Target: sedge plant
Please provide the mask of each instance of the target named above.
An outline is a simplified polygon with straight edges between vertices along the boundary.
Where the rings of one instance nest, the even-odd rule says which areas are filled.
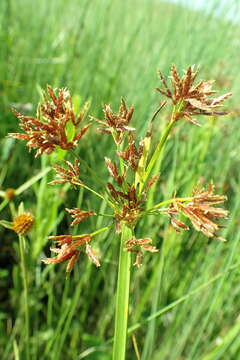
[[[216,238],[225,241],[219,234],[220,225],[217,221],[227,217],[228,212],[217,205],[226,200],[226,196],[215,194],[212,182],[207,188],[194,188],[192,193],[182,198],[175,195],[170,199],[148,206],[147,199],[153,188],[158,186],[160,167],[165,145],[171,134],[173,128],[183,121],[199,126],[198,117],[219,116],[228,114],[220,108],[231,92],[215,98],[215,92],[212,88],[213,81],[196,81],[199,72],[191,65],[181,77],[173,64],[168,79],[159,72],[161,87],[156,90],[170,101],[171,113],[156,143],[152,141],[152,123],[169,101],[163,101],[152,117],[145,137],[138,142],[137,131],[132,125],[134,106],[128,107],[122,97],[118,112],[113,112],[111,105],[103,105],[103,120],[91,116],[87,118],[88,104],[83,107],[79,114],[75,113],[70,92],[66,89],[54,89],[48,86],[43,103],[39,106],[35,117],[26,116],[14,111],[20,122],[22,133],[10,133],[10,137],[26,141],[29,148],[37,149],[36,156],[53,153],[59,148],[66,151],[66,160],[52,166],[57,175],[49,184],[60,186],[68,182],[73,189],[82,188],[91,193],[105,203],[107,212],[103,214],[94,209],[94,202],[91,210],[75,208],[65,210],[72,218],[71,228],[90,217],[104,216],[107,220],[106,226],[93,230],[86,234],[65,234],[48,237],[57,245],[50,249],[56,255],[42,260],[45,264],[57,264],[67,261],[66,272],[71,274],[81,254],[85,253],[94,266],[100,267],[101,261],[93,246],[95,236],[113,227],[119,248],[118,273],[116,292],[115,322],[113,348],[113,360],[125,360],[127,336],[129,293],[132,265],[138,267],[142,266],[144,252],[158,253],[157,245],[145,232],[140,238],[135,236],[136,225],[144,218],[151,215],[166,216],[177,232],[188,230],[190,224],[209,238]],[[99,124],[98,130],[112,138],[115,149],[115,159],[110,159],[102,154],[109,174],[105,180],[99,177],[94,168],[79,156],[77,151],[81,138],[90,132],[90,127],[95,123]],[[85,182],[81,175],[81,167],[85,169],[98,185],[97,189]]]

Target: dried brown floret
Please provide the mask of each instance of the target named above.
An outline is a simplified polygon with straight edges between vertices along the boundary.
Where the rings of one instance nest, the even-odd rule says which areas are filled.
[[[79,161],[75,159],[74,166],[71,162],[63,160],[66,166],[69,169],[66,169],[57,165],[53,165],[53,169],[56,171],[58,178],[58,179],[52,181],[48,184],[54,185],[57,184],[68,183],[68,182],[72,184],[73,185],[81,185],[82,183],[79,179]]]
[[[89,244],[87,244],[86,247],[86,253],[90,261],[93,262],[98,268],[100,265],[100,263],[93,250]]]
[[[105,162],[107,166],[109,174],[116,180],[119,186],[121,186],[124,180],[124,176],[120,176],[118,172],[118,170],[116,164],[112,162],[109,158],[105,157]]]
[[[41,260],[46,264],[54,264],[63,262],[69,260],[66,270],[67,272],[71,272],[75,263],[79,257],[80,251],[78,247],[85,246],[85,251],[89,259],[97,266],[101,266],[98,260],[95,256],[89,244],[92,238],[90,234],[85,235],[74,236],[70,235],[51,236],[48,238],[55,240],[59,247],[60,248],[50,248],[51,251],[57,254],[57,256],[52,258],[48,258]]]
[[[216,93],[216,91],[212,90],[212,85],[214,81],[201,81],[195,85],[194,83],[198,74],[198,70],[194,71],[194,66],[190,66],[185,72],[183,77],[181,78],[178,73],[175,65],[173,65],[170,72],[170,76],[172,85],[172,90],[170,90],[163,75],[159,72],[160,79],[162,83],[163,89],[157,88],[156,90],[160,92],[163,95],[171,99],[176,108],[173,120],[177,120],[183,117],[187,120],[197,125],[201,125],[192,117],[195,115],[224,115],[228,113],[216,111],[216,110],[224,101],[232,95],[231,93],[227,93],[221,96],[215,98],[210,96]]]
[[[226,218],[228,214],[228,211],[218,207],[213,206],[226,200],[226,196],[214,194],[214,187],[211,183],[207,190],[203,189],[196,191],[190,201],[185,202],[181,200],[181,198],[175,200],[168,208],[168,214],[170,215],[172,224],[177,231],[183,230],[187,230],[188,228],[185,224],[175,218],[176,214],[181,214],[188,218],[191,222],[193,226],[196,230],[201,232],[208,237],[216,237],[223,239],[218,236],[217,232],[221,226],[214,222],[214,221],[219,219]]]
[[[96,118],[92,117],[91,118],[99,123],[101,126],[100,130],[107,133],[112,133],[116,142],[117,143],[121,143],[123,138],[122,134],[127,131],[127,132],[135,130],[135,128],[129,127],[129,123],[132,117],[134,110],[133,106],[127,109],[127,105],[122,97],[118,113],[114,114],[110,106],[111,105],[104,105],[103,109],[105,120],[105,121],[100,120]]]
[[[73,219],[72,224],[71,222],[70,226],[73,226],[79,223],[87,218],[91,216],[95,215],[97,214],[93,211],[83,211],[77,208],[71,209],[66,208],[66,211],[71,214],[71,215]]]
[[[117,153],[131,168],[135,171],[137,171],[139,162],[142,156],[143,152],[144,145],[143,142],[140,142],[139,148],[138,150],[135,144],[135,140],[134,137],[130,134],[129,133],[128,140],[128,147],[123,151],[118,151]]]
[[[57,146],[65,150],[69,150],[77,146],[78,142],[88,129],[89,125],[85,126],[79,130],[77,129],[78,125],[83,118],[86,107],[76,118],[73,109],[72,100],[69,91],[66,89],[60,89],[56,92],[48,85],[47,92],[48,96],[44,95],[45,101],[40,107],[36,117],[33,117],[22,115],[15,110],[12,110],[19,120],[21,129],[26,133],[10,133],[8,136],[22,140],[26,140],[28,148],[36,148],[37,150],[36,156],[43,154],[49,154],[53,152]],[[67,126],[70,121],[75,129],[75,133],[70,140],[67,131]]]
[[[146,186],[145,191],[146,192],[148,192],[151,187],[158,181],[160,175],[158,174],[156,175],[149,179],[149,180]]]
[[[142,260],[143,254],[142,250],[144,250],[150,252],[158,252],[158,251],[155,246],[149,245],[152,243],[152,239],[150,238],[144,238],[140,239],[132,238],[125,242],[125,246],[124,250],[136,253],[136,260],[134,264],[135,265],[139,267],[142,265]]]

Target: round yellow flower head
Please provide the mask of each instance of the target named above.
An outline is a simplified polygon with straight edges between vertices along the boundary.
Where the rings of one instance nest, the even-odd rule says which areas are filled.
[[[24,213],[20,215],[19,215],[14,219],[12,228],[16,233],[20,235],[24,235],[28,233],[30,230],[32,226],[34,221],[34,216],[29,213]]]

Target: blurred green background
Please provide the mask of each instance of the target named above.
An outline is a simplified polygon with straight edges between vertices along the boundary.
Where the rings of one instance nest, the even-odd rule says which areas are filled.
[[[161,174],[161,182],[154,196],[156,201],[170,197],[176,190],[179,195],[187,196],[196,183],[206,184],[213,180],[219,193],[225,193],[229,199],[226,206],[231,212],[222,234],[229,242],[223,244],[191,231],[178,235],[170,228],[167,219],[156,218],[143,221],[137,229],[139,233],[153,238],[160,253],[147,255],[141,269],[133,269],[131,286],[129,327],[139,323],[138,328],[129,334],[127,359],[156,360],[229,360],[240,359],[239,282],[240,195],[239,156],[240,133],[239,128],[240,42],[239,1],[197,1],[198,6],[188,6],[186,1],[165,2],[158,0],[34,0],[0,0],[0,171],[1,190],[11,187],[16,188],[57,160],[54,155],[35,159],[33,153],[28,153],[24,144],[5,137],[8,132],[18,132],[18,121],[9,109],[13,107],[25,114],[34,115],[43,90],[49,84],[55,87],[67,87],[78,102],[91,101],[90,114],[100,117],[103,103],[111,103],[116,110],[121,96],[135,106],[134,124],[138,129],[139,140],[144,134],[148,121],[159,104],[160,96],[154,89],[160,85],[156,73],[160,69],[166,76],[173,62],[180,71],[193,63],[201,68],[200,78],[216,80],[215,87],[221,94],[232,90],[233,96],[226,106],[231,115],[217,119],[202,119],[203,126],[198,128],[189,124],[181,124],[167,146]],[[27,257],[30,316],[30,335],[31,359],[72,359],[111,360],[111,340],[113,331],[118,245],[112,233],[100,235],[95,242],[95,249],[100,253],[102,265],[98,270],[82,256],[71,277],[66,279],[64,265],[44,266],[40,260],[49,254],[48,234],[67,232],[71,220],[64,213],[64,207],[92,207],[92,198],[87,194],[69,189],[47,186],[54,176],[51,170],[46,176],[22,193],[15,201],[15,207],[23,200],[25,207],[35,215],[36,222],[28,242]],[[0,359],[25,359],[23,326],[24,314],[18,242],[14,233],[1,227],[0,276]],[[79,149],[81,156],[91,163],[102,177],[107,175],[103,162],[104,156],[114,155],[108,138],[97,132],[95,127],[81,142]],[[102,219],[90,220],[75,231],[88,232],[106,223]],[[168,114],[166,110],[155,123],[154,133],[161,131]],[[11,220],[10,209],[1,205],[0,219]],[[95,210],[104,210],[101,203],[95,202]],[[148,318],[161,309],[161,315]]]

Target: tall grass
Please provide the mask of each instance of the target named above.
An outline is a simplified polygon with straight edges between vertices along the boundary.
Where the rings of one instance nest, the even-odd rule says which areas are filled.
[[[160,201],[177,191],[179,195],[186,195],[203,174],[202,181],[214,180],[219,190],[227,194],[230,217],[223,232],[228,241],[225,245],[191,232],[180,235],[171,230],[166,221],[153,218],[141,224],[145,233],[157,240],[159,256],[147,257],[143,266],[132,274],[130,300],[130,327],[138,324],[136,330],[129,333],[128,359],[137,359],[137,347],[142,360],[177,359],[198,360],[237,359],[240,353],[239,330],[239,269],[236,265],[239,261],[239,214],[240,208],[239,179],[239,151],[240,135],[238,122],[239,52],[240,25],[214,16],[214,10],[208,14],[194,12],[179,5],[150,0],[114,0],[30,1],[2,0],[0,4],[0,35],[2,47],[0,54],[1,129],[0,156],[1,165],[0,184],[3,188],[16,187],[57,159],[43,157],[41,161],[33,162],[32,155],[23,155],[23,146],[4,138],[8,131],[16,130],[16,120],[9,110],[12,105],[24,112],[31,113],[37,104],[42,88],[48,83],[54,86],[67,86],[79,101],[91,100],[91,113],[100,116],[100,104],[111,102],[115,107],[122,95],[136,106],[135,124],[143,133],[160,97],[152,90],[159,85],[155,74],[158,69],[167,74],[170,64],[174,63],[182,69],[193,63],[202,67],[202,77],[217,78],[216,87],[234,93],[231,108],[236,112],[223,120],[206,119],[200,130],[188,125],[178,129],[174,142],[170,140],[162,166],[162,187],[157,189],[154,197]],[[21,201],[36,215],[36,224],[31,235],[25,264],[28,272],[28,292],[30,335],[30,359],[111,359],[111,344],[113,332],[113,316],[116,285],[118,243],[114,247],[112,234],[100,234],[98,238],[102,261],[101,270],[96,269],[83,258],[70,278],[65,279],[64,267],[43,267],[40,262],[47,250],[47,235],[65,229],[68,224],[62,210],[77,202],[67,187],[62,192],[47,185],[53,175],[49,172],[46,176],[16,199],[16,205]],[[1,227],[0,316],[0,359],[24,359],[24,302],[21,278],[20,255],[17,239]],[[96,164],[107,153],[109,143],[96,135],[84,139],[80,151],[82,156]],[[78,195],[78,205],[88,206],[89,196],[82,190]],[[10,211],[6,207],[1,213],[1,218],[10,219]],[[164,122],[162,117],[153,124],[159,130]],[[97,171],[100,175],[105,171],[100,164]],[[95,206],[103,207],[100,201]],[[97,226],[103,225],[99,219]]]

